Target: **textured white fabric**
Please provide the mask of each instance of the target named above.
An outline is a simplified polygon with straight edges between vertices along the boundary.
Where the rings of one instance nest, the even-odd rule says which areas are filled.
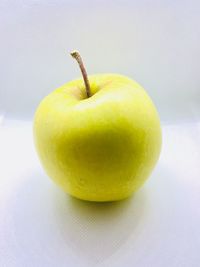
[[[45,174],[40,165],[33,146],[31,124],[23,122],[6,122],[0,128],[0,262],[0,266],[27,266],[31,267],[60,266],[81,267],[98,266],[107,267],[113,266],[117,267],[132,266],[142,267],[151,266],[156,267],[199,266],[200,258],[200,169],[199,165],[200,159],[200,123],[191,123],[175,125],[167,125],[163,127],[163,147],[160,161],[151,177],[144,187],[136,193],[134,197],[122,202],[99,204],[84,202],[72,198],[63,193]]]

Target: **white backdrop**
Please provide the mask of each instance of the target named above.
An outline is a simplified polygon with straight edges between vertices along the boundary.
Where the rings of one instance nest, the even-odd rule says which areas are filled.
[[[144,0],[139,1],[133,0],[113,1],[49,0],[0,0],[0,164],[0,267],[133,267],[200,267],[200,165],[200,44],[200,1]],[[33,145],[32,128],[32,120],[34,112],[41,99],[57,87],[80,75],[78,66],[68,53],[77,48],[82,54],[88,73],[116,72],[132,77],[144,86],[155,103],[160,114],[163,132],[163,147],[159,162],[147,183],[133,197],[121,202],[99,204],[80,201],[66,195],[46,176],[40,164]]]
[[[200,115],[200,77],[199,73],[200,65],[200,51],[199,47],[200,39],[200,4],[199,0],[167,1],[143,0],[139,1],[123,0],[113,1],[49,0],[34,0],[8,1],[0,0],[0,34],[1,38],[0,47],[0,110],[10,117],[32,118],[35,109],[41,99],[57,87],[70,80],[80,75],[78,67],[70,57],[69,52],[74,49],[80,50],[90,74],[102,72],[114,72],[127,75],[135,79],[144,86],[158,107],[162,121],[187,120],[192,116]]]

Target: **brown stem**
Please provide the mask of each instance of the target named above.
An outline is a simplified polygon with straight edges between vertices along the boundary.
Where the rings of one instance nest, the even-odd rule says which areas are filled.
[[[87,73],[85,68],[81,57],[78,51],[74,51],[70,53],[73,58],[75,58],[79,65],[84,81],[86,90],[87,97],[89,98],[91,95],[91,91],[89,82]]]

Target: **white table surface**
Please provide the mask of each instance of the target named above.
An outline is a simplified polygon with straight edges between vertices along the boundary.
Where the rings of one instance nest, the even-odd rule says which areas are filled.
[[[69,197],[58,188],[45,174],[38,160],[33,144],[31,122],[15,121],[4,121],[0,127],[0,267],[17,266],[23,267],[66,266],[75,267],[104,266],[127,267],[131,266],[144,267],[171,267],[180,266],[195,267],[200,266],[200,134],[200,122],[186,123],[163,126],[163,148],[159,163],[147,183],[129,200],[114,203],[100,204],[85,202]]]

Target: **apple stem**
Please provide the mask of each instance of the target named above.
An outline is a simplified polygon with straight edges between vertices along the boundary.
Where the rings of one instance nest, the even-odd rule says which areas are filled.
[[[79,65],[83,78],[85,84],[86,92],[88,99],[91,95],[91,91],[89,82],[87,73],[85,68],[81,57],[78,51],[74,51],[70,53],[73,58],[75,58]]]

